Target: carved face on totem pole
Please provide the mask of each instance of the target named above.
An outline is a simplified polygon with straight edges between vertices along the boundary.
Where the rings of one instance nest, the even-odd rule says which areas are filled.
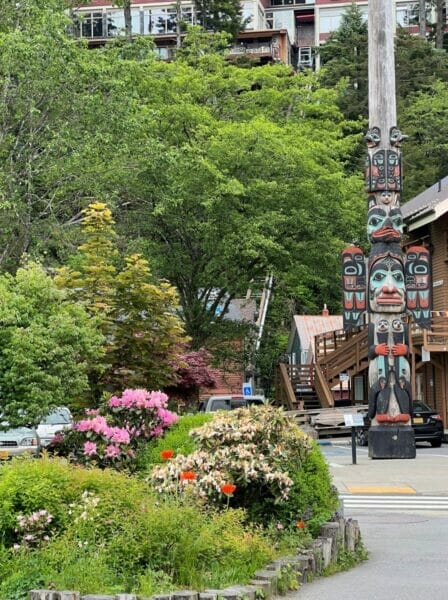
[[[371,266],[369,276],[369,304],[371,312],[380,313],[400,313],[404,311],[406,294],[405,289],[405,282],[403,265],[400,259],[390,254],[383,256],[379,256]]]
[[[392,242],[399,242],[403,232],[403,220],[400,207],[388,205],[375,205],[371,207],[368,213],[367,231],[369,239],[372,243],[383,242],[387,243]]]

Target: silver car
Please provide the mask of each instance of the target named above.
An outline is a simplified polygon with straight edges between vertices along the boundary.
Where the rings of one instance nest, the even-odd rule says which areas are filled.
[[[20,427],[4,430],[0,430],[0,460],[6,460],[12,457],[19,456],[28,453],[31,455],[37,456],[40,452],[40,441],[37,432],[33,429],[26,427]],[[5,425],[3,422],[2,424],[3,428]]]
[[[46,416],[39,424],[36,431],[39,437],[41,446],[45,447],[49,445],[55,436],[56,434],[68,429],[71,429],[73,425],[73,418],[68,407],[59,407]]]

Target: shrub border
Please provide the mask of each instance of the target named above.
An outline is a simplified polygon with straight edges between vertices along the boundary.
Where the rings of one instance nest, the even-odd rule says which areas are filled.
[[[222,589],[207,589],[202,592],[187,590],[155,595],[149,598],[139,597],[133,594],[120,594],[112,595],[94,594],[82,595],[77,591],[31,590],[29,594],[29,600],[267,600],[293,589],[297,589],[303,584],[331,570],[330,567],[336,565],[340,554],[344,552],[355,556],[362,548],[361,534],[358,522],[350,518],[346,519],[341,516],[332,521],[326,522],[321,527],[319,536],[312,540],[310,547],[297,555],[276,560],[255,572],[254,577],[248,585],[235,585]]]

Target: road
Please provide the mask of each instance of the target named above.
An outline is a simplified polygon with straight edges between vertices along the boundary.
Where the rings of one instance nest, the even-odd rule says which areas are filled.
[[[346,497],[344,512],[359,521],[364,542],[369,554],[369,560],[351,570],[325,578],[320,578],[304,586],[298,592],[287,595],[290,600],[419,600],[448,598],[448,563],[447,556],[448,534],[448,479],[443,476],[448,467],[448,445],[436,450],[422,444],[417,447],[417,459],[405,461],[372,461],[367,458],[367,449],[357,448],[358,465],[351,465],[351,446],[322,446],[336,484],[342,496]],[[360,489],[360,482],[372,493],[353,493],[349,490]],[[393,493],[393,489],[401,489],[403,493]],[[359,502],[361,497],[365,497],[365,505]]]

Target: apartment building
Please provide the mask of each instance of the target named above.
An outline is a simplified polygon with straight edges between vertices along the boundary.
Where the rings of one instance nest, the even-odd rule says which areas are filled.
[[[248,20],[245,30],[240,34],[236,43],[229,51],[229,59],[246,55],[261,64],[269,62],[282,62],[298,69],[317,67],[314,49],[324,42],[332,32],[339,27],[344,11],[353,3],[349,0],[242,0],[243,17]],[[175,52],[177,11],[172,0],[132,0],[132,30],[135,35],[153,35],[160,58],[169,60]],[[76,35],[88,39],[90,45],[100,45],[124,33],[124,9],[117,8],[108,0],[93,0],[87,5],[80,5],[74,13],[82,18],[76,24]],[[418,4],[416,0],[395,0],[397,25],[408,28],[412,31],[418,31]],[[193,1],[181,0],[181,17],[184,22],[196,24],[196,17]],[[367,18],[368,0],[355,0]],[[430,10],[427,16],[428,22],[434,22],[434,16]]]

